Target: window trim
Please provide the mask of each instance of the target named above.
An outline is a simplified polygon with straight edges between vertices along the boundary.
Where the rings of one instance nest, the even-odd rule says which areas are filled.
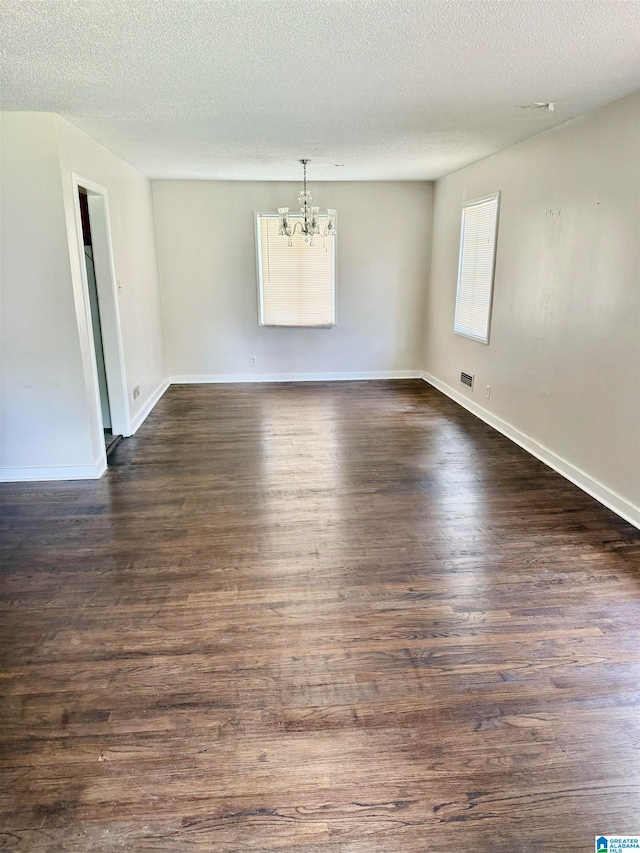
[[[262,272],[262,259],[260,229],[260,217],[269,217],[277,220],[279,217],[277,212],[271,211],[254,211],[254,229],[255,233],[254,242],[256,257],[257,316],[258,326],[263,328],[296,329],[332,329],[338,324],[337,281],[337,256],[338,252],[337,235],[333,235],[330,239],[334,239],[333,266],[333,323],[314,325],[283,325],[267,324],[263,322],[264,307],[263,303]],[[301,214],[290,213],[289,218],[294,222],[297,218],[301,218]],[[323,240],[322,235],[317,235],[315,239]]]
[[[494,291],[497,253],[498,236],[501,202],[501,191],[499,190],[476,198],[464,200],[461,208],[458,265],[456,291],[454,307],[454,334],[459,336],[488,346],[490,341],[492,321]],[[464,212],[466,208],[494,199],[496,200],[496,209],[491,277],[489,292],[488,316],[486,337],[481,337],[457,330],[455,316],[458,303],[458,296],[460,291],[461,267],[463,247],[464,223]]]

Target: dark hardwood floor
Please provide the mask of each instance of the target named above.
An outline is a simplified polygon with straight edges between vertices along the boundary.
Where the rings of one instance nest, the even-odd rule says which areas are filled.
[[[0,851],[215,851],[221,853],[501,853],[593,851],[595,834],[640,832],[640,533],[422,381],[245,386],[173,386],[137,434],[117,447],[108,473],[99,481],[1,486]]]

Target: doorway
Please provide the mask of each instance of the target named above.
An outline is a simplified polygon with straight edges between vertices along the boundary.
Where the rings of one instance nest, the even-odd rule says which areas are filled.
[[[105,445],[105,451],[108,459],[110,454],[123,436],[114,434],[111,415],[104,353],[104,349],[97,284],[96,272],[87,192],[85,188],[78,186],[78,199],[80,207],[83,241],[84,259],[91,317],[92,335],[96,361],[99,394]]]
[[[114,273],[108,213],[106,189],[74,174],[74,191],[77,205],[79,250],[81,254],[81,270],[84,288],[86,325],[90,348],[94,356],[93,388],[96,403],[93,421],[96,430],[101,429],[100,437],[96,434],[94,439],[107,461],[118,443],[131,432],[119,319],[117,284]]]

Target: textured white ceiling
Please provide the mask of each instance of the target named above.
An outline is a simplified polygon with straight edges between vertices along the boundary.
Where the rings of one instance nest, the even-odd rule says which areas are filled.
[[[2,105],[4,109],[56,111],[146,174],[156,178],[299,179],[298,158],[310,157],[310,180],[433,179],[640,87],[640,3],[632,0],[356,0],[2,0]],[[554,100],[556,111],[519,109],[519,105]]]

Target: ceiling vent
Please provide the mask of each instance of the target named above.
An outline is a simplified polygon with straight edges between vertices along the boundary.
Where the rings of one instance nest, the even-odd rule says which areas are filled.
[[[473,390],[474,382],[474,375],[465,372],[461,372],[460,376],[460,380],[462,384],[467,386]]]

